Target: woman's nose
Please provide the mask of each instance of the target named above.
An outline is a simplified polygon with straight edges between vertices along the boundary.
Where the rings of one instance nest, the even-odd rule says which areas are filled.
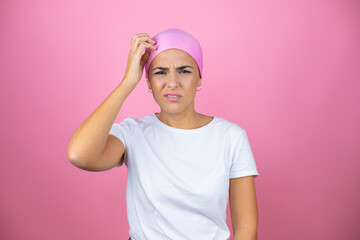
[[[167,80],[167,85],[170,87],[174,87],[178,85],[178,79],[176,75],[176,72],[169,72]]]

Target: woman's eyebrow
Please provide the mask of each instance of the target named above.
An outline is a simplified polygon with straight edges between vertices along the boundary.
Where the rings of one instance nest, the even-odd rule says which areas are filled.
[[[193,68],[193,67],[189,65],[186,65],[176,68],[177,70],[181,69],[180,70],[187,68],[187,67],[192,68]],[[157,67],[152,70],[153,71],[157,69],[164,70],[169,70],[169,68],[161,67]]]

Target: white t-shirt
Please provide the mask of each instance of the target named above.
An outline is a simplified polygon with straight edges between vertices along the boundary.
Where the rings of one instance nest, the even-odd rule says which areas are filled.
[[[229,193],[229,178],[234,178],[255,175],[255,178],[259,175],[245,130],[236,124],[222,118],[214,116],[213,120],[206,125],[196,129],[181,129],[172,127],[160,121],[155,113],[141,118],[135,119],[130,116],[118,123],[114,123],[109,133],[120,139],[125,146],[124,164],[128,167],[126,200],[127,206],[127,215],[130,228],[129,233],[132,240],[195,240],[222,240],[229,239],[230,232],[226,223],[226,210]]]

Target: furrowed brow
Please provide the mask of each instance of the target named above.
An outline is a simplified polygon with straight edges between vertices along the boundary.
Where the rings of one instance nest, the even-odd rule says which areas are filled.
[[[185,65],[177,68],[175,69],[180,70],[187,68],[192,68],[193,70],[193,67],[189,65]],[[153,71],[157,69],[164,70],[169,70],[169,68],[159,67],[157,67],[152,70]]]

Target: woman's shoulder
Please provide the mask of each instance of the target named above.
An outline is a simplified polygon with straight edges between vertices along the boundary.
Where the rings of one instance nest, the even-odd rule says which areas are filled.
[[[124,118],[123,119],[122,121],[132,125],[140,125],[145,124],[151,122],[152,122],[152,114],[150,115],[148,115],[140,117],[134,117],[131,115],[128,116]]]
[[[127,126],[131,128],[134,128],[139,127],[144,124],[148,123],[151,119],[150,120],[150,116],[136,117],[131,116],[133,115],[130,115],[123,117],[122,120],[117,123],[118,125],[123,126]]]
[[[216,120],[217,125],[220,126],[222,132],[223,130],[224,134],[227,133],[232,134],[230,133],[237,135],[243,133],[244,129],[240,123],[236,120],[230,120],[226,118],[218,116],[214,116]]]

